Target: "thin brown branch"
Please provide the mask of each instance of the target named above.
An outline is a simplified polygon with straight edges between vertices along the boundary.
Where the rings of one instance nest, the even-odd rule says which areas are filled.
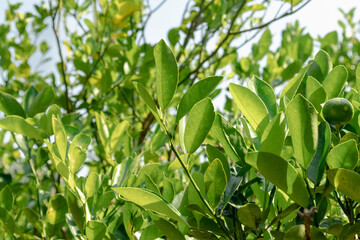
[[[236,20],[242,9],[245,5],[246,4],[246,0],[244,0],[239,7],[233,18],[231,22],[227,33],[223,39],[217,46],[215,50],[207,57],[199,63],[197,67],[186,76],[183,80],[178,83],[178,86],[182,84],[187,81],[190,77],[190,76],[194,74],[197,75],[202,66],[209,60],[214,56],[215,56],[224,43],[226,42],[231,35],[231,30],[236,21]]]
[[[52,22],[52,29],[54,33],[56,40],[59,55],[61,67],[61,73],[65,88],[65,99],[66,109],[69,114],[72,110],[72,108],[70,105],[69,96],[69,92],[68,88],[69,88],[66,76],[65,68],[65,64],[64,59],[62,53],[61,46],[59,38],[58,30],[56,30],[55,22],[56,14],[57,16],[58,6],[54,15],[52,14],[53,10],[52,5],[50,0],[49,3],[49,7],[50,7],[49,11]]]
[[[297,12],[307,5],[312,0],[309,0],[305,2],[305,3],[295,10],[292,10],[292,8],[289,12],[285,13],[284,14],[269,21],[265,23],[258,26],[243,30],[237,31],[233,31],[229,33],[233,35],[237,34],[240,34],[252,31],[258,29],[262,29],[279,20],[286,17],[296,13]]]

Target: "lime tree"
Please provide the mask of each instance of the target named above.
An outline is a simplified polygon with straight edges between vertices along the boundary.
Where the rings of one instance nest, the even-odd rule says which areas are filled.
[[[353,106],[347,99],[343,98],[333,98],[326,102],[323,107],[323,115],[326,121],[331,124],[335,125],[338,128],[344,125],[349,122],[353,118],[354,114],[354,110]]]

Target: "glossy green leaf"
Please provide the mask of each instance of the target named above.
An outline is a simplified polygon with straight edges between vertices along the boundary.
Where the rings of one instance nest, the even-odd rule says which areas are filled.
[[[269,113],[271,119],[275,117],[277,113],[277,109],[276,98],[274,91],[270,85],[256,76],[253,76],[250,82],[249,81],[249,86],[261,99],[264,103]]]
[[[280,96],[280,98],[283,98],[285,95],[290,101],[296,94],[301,84],[306,78],[306,73],[309,67],[309,65],[306,66],[300,70],[300,72],[287,83],[282,92]]]
[[[196,103],[205,98],[208,97],[211,92],[215,89],[217,85],[221,82],[222,78],[221,76],[216,76],[212,77],[209,77],[204,79],[197,82],[188,89],[183,96],[180,101],[178,110],[176,118],[176,122],[178,122],[181,118],[187,114]]]
[[[66,158],[67,146],[67,136],[64,128],[61,122],[58,118],[53,115],[52,118],[52,122],[53,130],[55,137],[55,142],[58,151],[63,162]]]
[[[116,124],[116,125],[111,134],[110,141],[110,148],[113,153],[119,149],[122,143],[122,135],[125,133],[129,126],[129,122],[127,121],[123,121],[121,122]]]
[[[325,102],[327,97],[325,90],[319,82],[314,78],[310,76],[306,78],[306,96],[307,98],[313,105],[318,112],[321,112],[322,106],[321,108],[321,104]]]
[[[316,61],[311,60],[310,63],[310,65],[307,72],[308,76],[313,78],[320,82],[321,82],[325,79],[324,78],[322,71],[320,67]]]
[[[318,142],[317,149],[315,155],[312,160],[307,169],[307,175],[310,180],[315,184],[319,184],[323,176],[325,167],[326,157],[329,151],[331,142],[331,132],[330,127],[328,123],[324,121],[318,127]]]
[[[297,95],[287,106],[286,111],[286,116],[290,133],[296,160],[303,168],[307,168],[316,152],[318,140],[318,117],[315,109],[310,102],[301,95]]]
[[[14,115],[10,115],[0,119],[0,128],[13,132],[21,134],[21,135],[40,140],[42,140],[42,138],[39,132],[35,127],[30,124],[23,118],[19,116]]]
[[[29,107],[28,112],[29,117],[31,117],[38,113],[43,112],[51,105],[55,98],[55,94],[52,86],[48,86],[40,91],[32,103]]]
[[[358,162],[359,155],[356,141],[352,139],[345,142],[341,143],[340,143],[333,148],[329,153],[326,158],[326,162],[330,169],[335,168],[344,168],[352,170],[355,168]]]
[[[303,225],[298,225],[291,227],[285,235],[283,240],[302,240],[306,239],[305,234],[305,225],[301,224]],[[322,232],[319,231],[315,226],[311,226],[310,232],[311,236],[311,239],[321,240],[325,240],[327,239]]]
[[[0,207],[5,208],[3,209],[8,209],[8,210],[12,209],[13,204],[14,200],[14,198],[11,190],[9,186],[10,185],[7,185],[1,189],[0,194]]]
[[[349,197],[357,202],[360,202],[360,174],[354,171],[347,169],[342,168],[339,168],[335,169],[331,169],[327,170],[327,176],[331,184],[338,190],[348,197]]]
[[[256,204],[252,203],[248,203],[246,204],[241,206],[237,211],[237,216],[241,223],[248,227],[253,228],[251,229],[256,229],[257,227],[262,213],[260,209]]]
[[[15,232],[16,226],[15,221],[11,214],[5,209],[1,207],[0,208],[0,221],[2,224],[3,229],[7,232],[7,233],[12,234]]]
[[[330,57],[324,50],[320,49],[318,53],[315,56],[314,60],[318,65],[320,68],[322,73],[323,79],[318,79],[318,81],[322,82],[324,79],[329,73],[332,69],[332,62]]]
[[[154,48],[154,56],[156,68],[156,84],[157,94],[159,105],[164,112],[171,101],[176,90],[179,77],[179,72],[176,60],[170,48],[166,44],[164,40],[160,40],[158,44]]]
[[[27,90],[23,98],[23,103],[22,101],[23,108],[25,111],[25,113],[28,113],[30,107],[33,103],[35,100],[38,93],[34,86],[30,86]]]
[[[276,155],[280,155],[282,150],[286,134],[285,130],[286,124],[285,118],[283,113],[278,113],[271,121],[267,126],[264,131],[263,135],[261,136],[260,151],[273,153]]]
[[[91,137],[90,137],[82,133],[75,136],[71,143],[68,151],[69,159],[69,169],[72,173],[76,173],[80,168],[85,161],[86,159],[87,153],[87,149],[89,145],[91,142]]]
[[[149,109],[157,120],[159,122],[161,122],[160,119],[157,107],[153,98],[148,92],[146,88],[141,84],[137,82],[133,82],[134,85],[137,91]]]
[[[86,236],[88,240],[95,240],[104,239],[106,232],[106,225],[103,223],[98,221],[92,220],[90,221],[88,221],[86,225]]]
[[[172,202],[174,198],[176,193],[175,192],[174,186],[172,182],[166,177],[165,176],[163,182],[162,180],[163,186],[162,195],[165,200],[170,203]]]
[[[268,226],[270,227],[271,226],[275,224],[289,215],[301,207],[298,204],[294,203],[292,204],[287,207],[272,220]]]
[[[346,68],[342,65],[337,65],[339,66],[334,67],[331,72],[327,75],[322,84],[327,94],[328,99],[331,99],[339,96],[339,95],[343,90],[345,86],[345,82],[346,82],[348,76],[348,72]]]
[[[206,192],[210,205],[214,208],[216,208],[219,204],[222,195],[226,188],[227,182],[227,180],[225,172],[221,162],[219,159],[215,159],[214,161],[210,163],[210,164],[206,170],[204,175],[204,179]]]
[[[162,216],[168,217],[174,220],[187,224],[186,220],[182,217],[180,213],[176,208],[161,197],[145,189],[136,188],[130,187],[120,187],[118,188],[113,188],[113,190],[122,196],[124,200],[129,201],[142,207],[147,210],[152,211]]]
[[[115,197],[115,195],[113,191],[109,191],[100,195],[97,201],[96,200],[95,212],[103,209],[106,208],[110,207],[111,202]]]
[[[228,160],[220,150],[215,147],[212,146],[208,144],[206,146],[206,153],[208,157],[210,163],[214,161],[215,159],[219,159],[221,162],[225,172],[228,181],[230,178],[230,168]]]
[[[75,195],[66,187],[65,191],[65,195],[67,202],[69,211],[71,214],[74,220],[74,221],[78,228],[81,233],[84,233],[85,215],[84,209],[81,202],[77,199]]]
[[[267,28],[262,35],[257,45],[256,44],[253,52],[254,56],[254,57],[256,60],[260,60],[261,59],[265,56],[268,51],[271,44],[272,36],[269,28]]]
[[[230,123],[225,120],[220,114],[216,114],[215,120],[213,126],[211,130],[212,133],[218,140],[220,142],[226,153],[232,161],[237,162],[244,163],[244,159],[246,152],[247,154],[247,149],[244,140],[241,135],[236,129],[232,127]]]
[[[16,115],[25,118],[26,116],[24,109],[22,107],[17,101],[14,97],[9,94],[2,92],[0,92],[0,111],[4,112],[6,116],[7,115]]]
[[[93,172],[90,172],[86,180],[85,187],[85,189],[86,197],[89,198],[93,196],[97,193],[98,193],[101,185],[101,179],[100,175],[97,174]]]
[[[105,151],[108,150],[109,146],[108,145],[110,133],[106,122],[105,116],[102,111],[100,114],[97,112],[96,111],[95,116],[96,120],[97,128],[101,142],[103,145],[105,149]]]
[[[269,114],[267,109],[263,101],[253,92],[249,89],[243,86],[230,83],[229,87],[231,95],[233,96],[234,100],[239,108],[251,125],[255,130],[261,136],[266,127],[270,120]]]
[[[209,98],[207,98],[199,102],[194,105],[189,114],[186,125],[184,137],[185,147],[188,153],[194,153],[198,149],[205,139],[209,132],[212,126],[215,116],[213,104]]]
[[[185,240],[185,238],[183,234],[171,223],[161,218],[157,219],[159,220],[154,220],[155,225],[159,228],[162,233],[170,240]]]
[[[57,194],[50,199],[48,208],[46,214],[46,220],[49,224],[54,225],[61,225],[65,223],[65,215],[68,211],[67,203],[65,199],[62,195]]]
[[[147,226],[142,232],[139,240],[157,239],[164,235],[163,234],[160,230],[155,224],[150,224],[152,225]]]
[[[248,164],[252,166],[259,171],[262,175],[276,186],[285,192],[290,198],[303,207],[307,207],[309,198],[309,194],[306,187],[305,182],[302,177],[291,164],[279,156],[275,155],[271,153],[263,152],[252,152],[247,154],[245,159]]]

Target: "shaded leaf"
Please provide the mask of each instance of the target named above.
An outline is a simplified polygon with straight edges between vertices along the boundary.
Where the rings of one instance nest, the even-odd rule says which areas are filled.
[[[328,165],[330,169],[335,168],[344,168],[352,170],[355,168],[358,162],[359,155],[356,141],[352,139],[349,140],[345,142],[341,143],[340,143],[333,148],[329,153],[326,158],[326,162]]]
[[[209,202],[212,205],[213,209],[217,207],[220,201],[222,195],[226,188],[227,182],[227,180],[225,172],[221,162],[219,159],[215,159],[214,161],[210,163],[204,174],[204,179],[206,192]]]
[[[9,94],[5,93],[0,91],[0,111],[4,112],[6,116],[7,115],[16,115],[25,118],[26,116],[24,109],[22,107],[17,101],[14,97]]]
[[[103,239],[106,233],[106,228],[105,224],[98,221],[90,220],[92,221],[88,221],[86,225],[86,235],[87,239],[92,240],[96,240]]]
[[[248,227],[255,229],[257,228],[260,218],[262,213],[260,209],[256,204],[252,203],[248,203],[246,204],[241,206],[237,211],[237,216],[241,223]]]
[[[155,225],[159,228],[164,235],[170,240],[185,240],[185,238],[183,234],[171,223],[161,218],[157,219],[159,220],[154,220]]]
[[[327,170],[327,176],[330,182],[334,187],[345,195],[358,202],[360,202],[360,184],[359,186],[360,178],[360,174],[354,171],[347,169],[342,168],[339,168],[335,169],[331,169]]]
[[[43,112],[50,106],[55,98],[55,94],[52,86],[48,86],[40,91],[37,95],[36,97],[29,107],[28,112],[29,117],[31,117],[38,113]]]

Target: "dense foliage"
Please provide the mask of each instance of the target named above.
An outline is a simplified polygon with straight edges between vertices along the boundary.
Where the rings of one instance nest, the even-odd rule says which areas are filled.
[[[0,239],[176,239],[357,239],[360,232],[360,175],[359,160],[360,69],[357,65],[360,52],[359,38],[356,33],[360,22],[355,20],[354,11],[343,12],[344,20],[339,20],[342,31],[315,38],[306,33],[299,23],[288,24],[282,32],[282,41],[276,50],[271,51],[272,34],[268,27],[271,23],[294,13],[310,1],[283,1],[281,11],[266,22],[271,1],[203,0],[188,1],[180,26],[169,30],[167,39],[152,45],[146,41],[145,30],[148,20],[165,1],[154,7],[139,0],[78,0],[50,1],[34,5],[34,11],[21,12],[21,4],[9,4],[6,13],[6,21],[0,25],[0,140]],[[322,113],[324,103],[337,97],[346,98],[354,109],[352,119],[346,124],[328,124]],[[240,57],[239,51],[260,34],[259,42],[252,44],[250,55]],[[224,107],[216,111],[213,103],[225,95]],[[56,63],[55,71],[36,67],[35,58],[39,66]],[[51,33],[55,41],[41,38],[44,32]]]

